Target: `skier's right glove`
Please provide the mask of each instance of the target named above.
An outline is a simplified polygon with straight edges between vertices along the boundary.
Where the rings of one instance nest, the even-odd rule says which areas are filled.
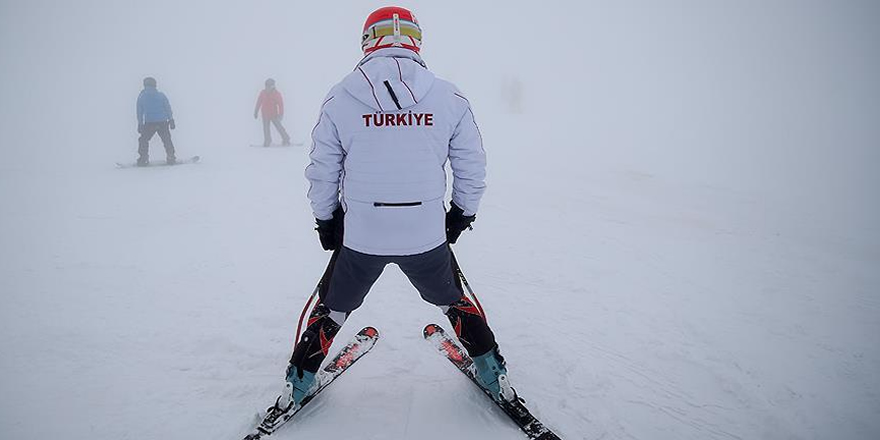
[[[176,127],[175,121],[173,118],[169,120],[169,129],[174,130]]]
[[[328,220],[324,220],[316,219],[317,230],[322,247],[326,250],[335,250],[342,246],[344,225],[344,212],[340,205],[333,213],[333,217]]]
[[[140,134],[142,134],[144,129],[144,125],[142,124],[138,124],[137,131]]]
[[[448,243],[454,244],[465,229],[470,229],[472,223],[476,220],[476,215],[465,216],[463,209],[457,206],[454,202],[450,202],[451,207],[450,208],[446,215],[446,234]]]

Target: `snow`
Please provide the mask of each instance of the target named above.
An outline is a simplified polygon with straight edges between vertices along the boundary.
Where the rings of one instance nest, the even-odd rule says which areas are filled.
[[[878,6],[870,2],[628,2],[616,4],[550,1],[538,13],[531,2],[503,9],[457,1],[402,3],[413,8],[425,29],[424,57],[436,73],[457,83],[474,105],[489,157],[489,189],[473,229],[453,249],[485,309],[510,367],[511,381],[537,416],[564,439],[872,439],[880,437],[880,239],[876,163],[880,164]],[[0,3],[0,151],[0,438],[55,439],[240,438],[279,391],[299,313],[330,256],[319,248],[305,193],[308,134],[325,91],[355,65],[359,27],[378,2],[350,2],[338,7],[270,1],[225,5],[101,1]],[[382,332],[378,346],[272,438],[521,438],[511,423],[421,338],[426,323],[448,324],[437,309],[422,302],[398,269],[390,266],[336,340],[345,341],[367,324]],[[199,165],[117,170],[112,163],[135,159],[134,102],[143,76],[154,75],[176,109],[178,157],[202,156]],[[259,149],[261,126],[250,118],[257,92],[268,75],[276,78],[290,108],[284,122],[300,147]],[[556,25],[539,39],[528,39],[538,16]],[[155,138],[152,159],[163,155]]]

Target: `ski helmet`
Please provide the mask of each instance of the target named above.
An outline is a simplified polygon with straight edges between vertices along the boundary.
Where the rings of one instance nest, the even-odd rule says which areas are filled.
[[[265,86],[268,88],[269,87],[274,87],[275,85],[275,80],[271,78],[267,78],[265,82]]]
[[[410,10],[404,8],[391,6],[378,9],[368,16],[364,25],[362,37],[362,49],[366,55],[378,49],[390,47],[401,47],[419,52],[422,39],[422,33],[417,20]]]
[[[143,79],[143,86],[146,87],[155,87],[157,86],[157,82],[155,78],[151,77],[147,77]]]

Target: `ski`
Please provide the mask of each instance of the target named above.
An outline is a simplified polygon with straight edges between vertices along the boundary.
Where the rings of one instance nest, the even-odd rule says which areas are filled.
[[[478,384],[472,360],[460,345],[445,332],[443,328],[435,324],[430,324],[425,327],[423,334],[425,339],[432,344],[437,351],[446,358],[460,371],[464,374],[485,393],[487,397],[515,422],[520,429],[532,440],[562,440],[558,436],[547,428],[536,418],[530,412],[524,405],[524,400],[517,396],[513,401],[499,402],[492,398],[488,391]]]
[[[291,419],[306,405],[358,360],[373,348],[379,337],[378,331],[372,327],[365,327],[345,346],[341,348],[335,357],[317,374],[315,391],[304,398],[299,406],[291,405],[283,409],[273,405],[267,409],[267,414],[252,432],[243,438],[246,440],[257,440],[274,432]]]
[[[200,159],[200,156],[191,156],[193,157],[178,160],[172,165],[168,164],[164,161],[151,161],[148,165],[140,166],[136,163],[124,163],[116,162],[115,164],[117,168],[141,168],[156,167],[173,166],[198,163]]]

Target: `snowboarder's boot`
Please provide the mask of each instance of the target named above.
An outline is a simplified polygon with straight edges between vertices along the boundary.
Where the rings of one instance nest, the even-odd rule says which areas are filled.
[[[328,352],[334,339],[346,317],[345,313],[333,312],[322,303],[318,303],[312,311],[309,317],[307,327],[295,348],[287,370],[286,377],[293,403],[297,405],[307,396],[311,393],[315,380],[315,376]]]

